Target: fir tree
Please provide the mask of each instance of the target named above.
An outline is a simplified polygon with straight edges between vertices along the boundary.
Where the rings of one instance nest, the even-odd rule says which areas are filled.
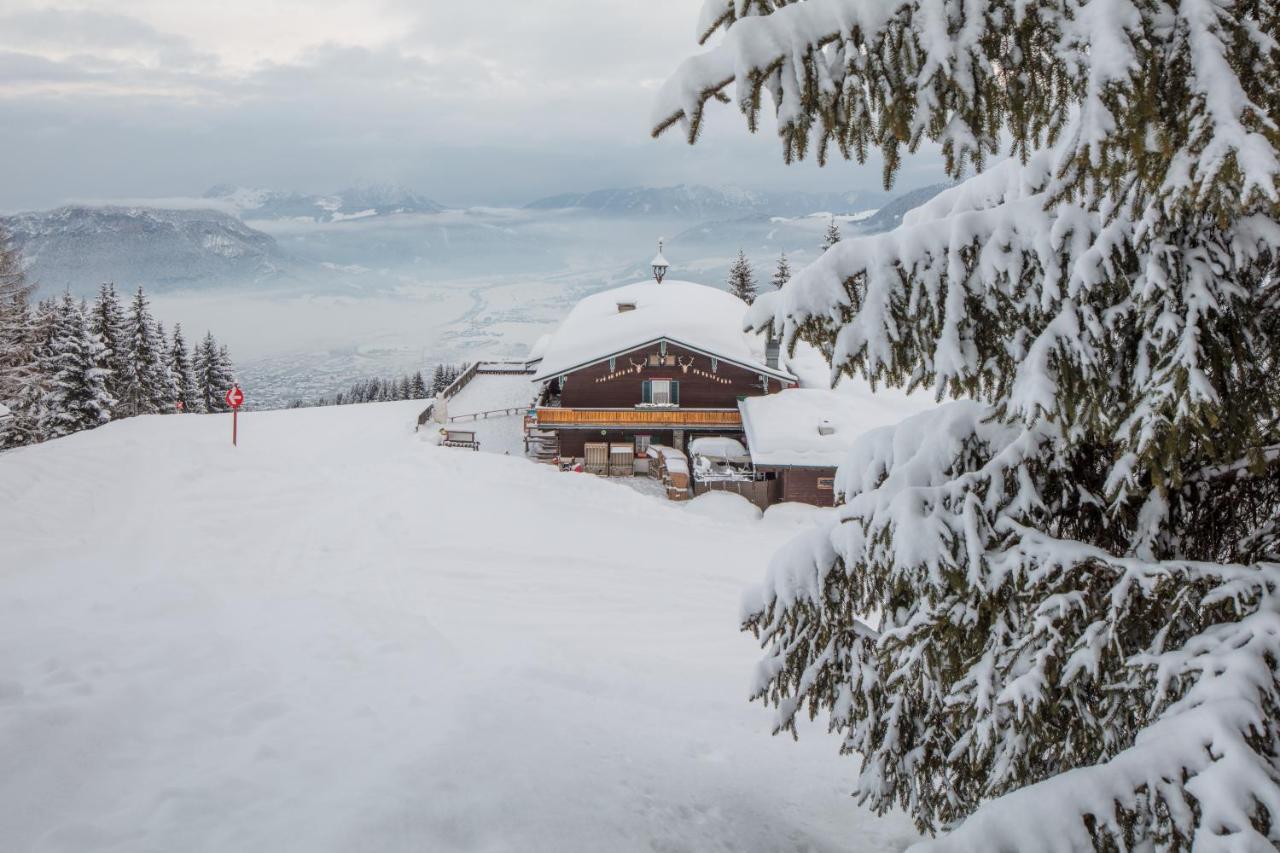
[[[164,342],[159,336],[157,325],[151,314],[143,289],[138,287],[125,320],[125,334],[123,362],[119,385],[118,412],[124,417],[172,411],[173,394],[164,351]]]
[[[433,372],[431,391],[431,396],[436,396],[440,394],[448,384],[446,376],[445,367],[441,364],[437,364]]]
[[[107,392],[106,379],[109,371],[101,367],[103,344],[89,329],[84,313],[67,292],[53,311],[53,328],[45,358],[49,389],[44,401],[47,408],[45,438],[55,438],[102,425],[109,421],[113,401]]]
[[[740,249],[737,258],[731,266],[728,277],[729,289],[733,294],[749,304],[753,303],[756,297],[756,287],[753,270],[743,251]]]
[[[43,299],[36,304],[32,317],[33,349],[35,368],[17,401],[18,419],[25,424],[28,434],[27,443],[41,442],[57,435],[55,424],[55,410],[52,404],[53,387],[52,378],[56,369],[55,354],[55,344],[58,328],[56,303],[50,299]]]
[[[824,238],[822,248],[824,253],[842,240],[840,229],[832,216],[824,233]]]
[[[195,412],[200,410],[201,401],[192,360],[190,356],[179,324],[175,324],[171,344],[169,348],[169,361],[170,373],[176,387],[176,400],[181,402],[183,412]]]
[[[1280,842],[1280,452],[1280,136],[1280,5],[1239,0],[1189,0],[1176,4],[909,1],[881,16],[860,0],[711,0],[702,39],[725,27],[729,34],[661,90],[655,134],[680,124],[696,142],[705,108],[731,84],[752,129],[767,95],[773,99],[786,158],[881,153],[887,187],[907,151],[927,139],[940,143],[953,178],[972,164],[980,173],[907,215],[895,233],[841,240],[748,320],[821,347],[841,373],[966,398],[860,439],[840,472],[841,518],[778,556],[744,616],[766,649],[754,696],[779,708],[779,729],[795,732],[798,717],[825,714],[844,751],[862,754],[859,798],[880,810],[908,807],[922,830],[957,829],[930,850],[1096,849],[1269,849]],[[1017,156],[982,171],[1005,138]],[[748,38],[734,30],[740,13],[753,15]]]
[[[229,358],[224,358],[225,348],[219,347],[212,333],[208,332],[196,351],[196,355],[194,360],[196,389],[200,411],[211,413],[230,411],[225,399],[226,392],[232,387],[233,378],[229,370]]]
[[[41,374],[36,352],[36,330],[29,300],[35,287],[26,280],[18,253],[11,245],[6,231],[0,226],[0,402],[11,410],[12,417],[0,430],[0,449],[28,444],[39,440],[38,413],[32,409],[31,402],[40,396]]]
[[[154,328],[160,354],[160,365],[157,370],[156,379],[157,386],[162,390],[164,403],[161,408],[161,413],[173,413],[178,411],[178,404],[180,397],[179,380],[174,374],[171,368],[173,357],[171,342],[166,333],[162,322],[157,321]]]
[[[124,315],[113,283],[104,283],[100,286],[98,295],[90,307],[88,314],[89,331],[102,342],[99,366],[108,372],[106,376],[107,392],[116,400],[122,395],[121,384],[125,371],[124,366],[127,347]]]
[[[422,372],[420,370],[414,372],[411,382],[409,394],[411,399],[423,399],[427,397],[427,389]]]
[[[772,278],[771,282],[775,288],[781,289],[791,277],[791,270],[784,252],[780,254],[776,269]]]

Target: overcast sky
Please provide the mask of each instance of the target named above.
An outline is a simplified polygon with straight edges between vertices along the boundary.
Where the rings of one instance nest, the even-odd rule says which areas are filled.
[[[879,187],[879,163],[783,166],[772,131],[750,137],[735,109],[719,108],[701,144],[690,148],[676,135],[650,140],[647,125],[652,93],[683,56],[697,49],[692,36],[700,0],[488,0],[201,0],[118,0],[72,4],[0,0],[0,210],[45,207],[69,200],[198,195],[215,182],[324,192],[361,182],[398,182],[448,204],[511,204],[558,192],[640,184],[712,183],[767,189],[853,189]],[[903,190],[941,179],[936,157],[926,155],[904,170],[897,185]]]

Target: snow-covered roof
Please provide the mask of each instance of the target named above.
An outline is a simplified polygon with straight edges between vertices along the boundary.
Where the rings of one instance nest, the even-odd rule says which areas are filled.
[[[577,303],[546,344],[534,381],[548,379],[663,339],[775,377],[795,380],[786,370],[768,367],[765,362],[765,335],[743,331],[743,318],[748,305],[726,291],[686,281],[668,280],[660,284],[649,280],[589,295]]]
[[[688,443],[689,456],[700,456],[724,459],[737,459],[747,457],[747,452],[738,440],[728,437],[713,436],[695,438]]]
[[[753,464],[761,466],[816,467],[833,468],[841,464],[856,439],[870,429],[895,423],[920,407],[890,394],[881,400],[871,392],[852,394],[834,390],[795,388],[768,395],[749,397],[739,402],[749,451]]]
[[[651,266],[668,268],[669,264],[660,250],[655,256],[651,262]]]

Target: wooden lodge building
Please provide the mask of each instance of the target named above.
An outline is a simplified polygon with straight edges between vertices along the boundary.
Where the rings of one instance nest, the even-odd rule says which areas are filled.
[[[578,302],[555,331],[537,343],[524,367],[536,386],[536,401],[526,419],[526,447],[532,456],[570,468],[616,477],[647,473],[663,481],[669,498],[680,500],[710,491],[732,491],[762,507],[781,502],[834,505],[836,470],[860,434],[872,426],[895,422],[907,413],[899,402],[820,388],[803,388],[775,343],[742,329],[748,305],[727,291],[684,281],[663,281],[666,265],[660,251],[654,262],[654,279],[590,295]],[[796,367],[814,375],[799,358],[822,358],[802,344],[796,352]],[[734,439],[727,442],[694,440],[715,437]]]
[[[529,420],[529,432],[542,437],[545,455],[578,462],[598,473],[616,473],[628,448],[637,473],[642,470],[650,444],[684,450],[690,438],[708,435],[743,437],[740,399],[771,394],[797,385],[797,378],[779,365],[778,348],[763,336],[742,331],[746,303],[724,290],[684,281],[664,281],[656,268],[661,255],[655,261],[655,279],[594,294],[578,302],[555,332],[539,343],[529,360],[539,392]]]

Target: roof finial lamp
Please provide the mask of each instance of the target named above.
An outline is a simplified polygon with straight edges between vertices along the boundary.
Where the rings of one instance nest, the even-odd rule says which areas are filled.
[[[663,241],[659,237],[658,244],[658,252],[651,262],[654,277],[657,283],[661,284],[669,267],[669,264],[663,255],[662,249],[663,245]]]

